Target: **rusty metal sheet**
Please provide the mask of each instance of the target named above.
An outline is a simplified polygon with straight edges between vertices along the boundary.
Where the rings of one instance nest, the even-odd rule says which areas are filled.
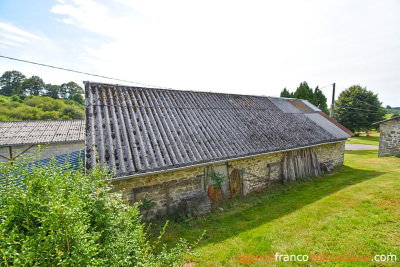
[[[116,177],[132,175],[160,170],[164,170],[227,159],[294,148],[339,140],[330,129],[326,129],[306,116],[313,110],[303,103],[302,109],[298,109],[286,99],[255,96],[185,91],[131,87],[96,83],[86,83],[86,163],[88,168],[92,168],[98,164],[114,169]]]
[[[61,142],[84,141],[85,131],[85,120],[39,120],[35,121],[0,121],[0,146],[20,145],[29,144],[41,144]]]

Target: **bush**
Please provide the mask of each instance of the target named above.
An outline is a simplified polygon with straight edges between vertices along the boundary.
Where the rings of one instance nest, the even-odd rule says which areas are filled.
[[[64,119],[83,119],[85,118],[85,114],[84,111],[75,106],[72,105],[68,105],[62,109],[60,113],[60,117]]]
[[[12,96],[11,97],[11,101],[22,103],[23,102],[19,97],[18,95],[14,95]]]
[[[17,107],[10,109],[9,116],[14,119],[19,120],[37,120],[41,119],[44,113],[44,112],[37,108],[24,105],[24,106]],[[19,103],[17,102],[16,102],[14,103]]]
[[[130,206],[126,205],[119,194],[109,192],[111,187],[107,180],[110,176],[104,171],[97,169],[85,172],[81,170],[64,170],[53,162],[46,166],[32,166],[31,172],[25,163],[0,163],[0,241],[1,255],[0,260],[2,266],[54,266],[58,265],[73,266],[175,266],[180,265],[183,261],[183,256],[192,247],[183,240],[169,250],[163,245],[158,255],[154,252],[158,244],[150,242],[145,231],[145,226],[141,221],[138,205]],[[157,240],[161,238],[164,229]]]
[[[85,100],[81,94],[77,93],[72,96],[72,100],[73,100],[78,103],[82,105],[84,104]]]

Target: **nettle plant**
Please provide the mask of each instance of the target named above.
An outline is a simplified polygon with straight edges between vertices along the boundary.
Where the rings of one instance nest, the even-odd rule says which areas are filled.
[[[0,266],[54,266],[58,265],[73,266],[180,266],[183,262],[183,258],[200,239],[193,244],[189,244],[182,240],[171,248],[161,244],[161,238],[167,226],[167,222],[156,241],[151,243],[137,205],[127,206],[119,193],[110,193],[111,186],[107,180],[112,176],[107,170],[95,169],[84,172],[83,165],[77,170],[70,169],[56,165],[54,160],[48,165],[34,165],[29,161],[9,163],[0,163]]]

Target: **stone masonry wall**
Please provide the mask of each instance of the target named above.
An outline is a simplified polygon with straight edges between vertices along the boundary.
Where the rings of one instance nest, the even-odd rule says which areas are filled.
[[[387,156],[400,155],[400,116],[399,118],[387,121],[380,124],[380,134],[379,149],[378,156],[381,157]]]
[[[144,199],[155,203],[156,205],[148,211],[147,218],[151,219],[156,218],[161,218],[167,215],[172,215],[175,211],[179,210],[179,204],[182,199],[200,198],[201,201],[195,199],[199,215],[206,213],[210,211],[210,205],[207,194],[207,186],[204,171],[206,166],[196,167],[144,176],[123,180],[113,182],[113,191],[120,191],[123,195],[131,204]],[[229,161],[225,163],[213,164],[207,166],[218,166],[227,164],[229,174],[235,169],[244,170],[244,175],[242,181],[244,195],[270,187],[275,183],[281,182],[282,178],[281,163],[284,153],[276,153],[271,154],[236,160]],[[330,162],[335,166],[343,165],[344,153],[344,142],[331,144],[323,145],[314,148],[318,155],[320,162]]]
[[[84,141],[80,141],[78,142],[56,143],[52,143],[47,146],[41,153],[40,159],[52,158],[59,155],[66,154],[76,151],[83,150],[85,147]],[[37,153],[38,149],[38,145],[35,145],[30,148],[29,149],[30,145],[20,145],[16,146],[12,146],[12,152],[14,156],[18,155],[25,150],[28,149],[24,154],[28,154]],[[9,147],[0,147],[0,155],[9,158]],[[7,160],[0,156],[0,162],[7,162]],[[35,156],[34,160],[38,160],[38,156]]]

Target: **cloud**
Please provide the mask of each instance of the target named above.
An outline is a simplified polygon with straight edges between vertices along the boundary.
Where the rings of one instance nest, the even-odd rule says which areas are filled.
[[[10,24],[2,22],[0,22],[0,42],[6,47],[10,46],[13,47],[23,47],[24,45],[25,44],[30,43],[33,41],[43,40],[44,38],[33,34],[23,30]]]
[[[41,38],[33,34],[18,28],[10,24],[0,22],[0,30],[2,30],[2,32],[6,32],[13,35],[23,37],[30,39],[39,39]]]
[[[389,100],[400,84],[395,85],[396,78],[391,74],[399,70],[400,55],[397,51],[400,33],[398,13],[400,7],[396,2],[354,1],[252,1],[248,2],[238,1],[155,1],[115,0],[102,4],[89,0],[60,0],[51,10],[64,23],[98,35],[95,44],[86,43],[80,60],[92,66],[98,74],[181,89],[208,90],[235,93],[247,93],[263,95],[278,95],[284,87],[294,91],[301,81],[306,81],[312,86],[322,86],[336,82],[338,93],[354,83],[367,85],[370,89],[383,88],[382,96]]]

